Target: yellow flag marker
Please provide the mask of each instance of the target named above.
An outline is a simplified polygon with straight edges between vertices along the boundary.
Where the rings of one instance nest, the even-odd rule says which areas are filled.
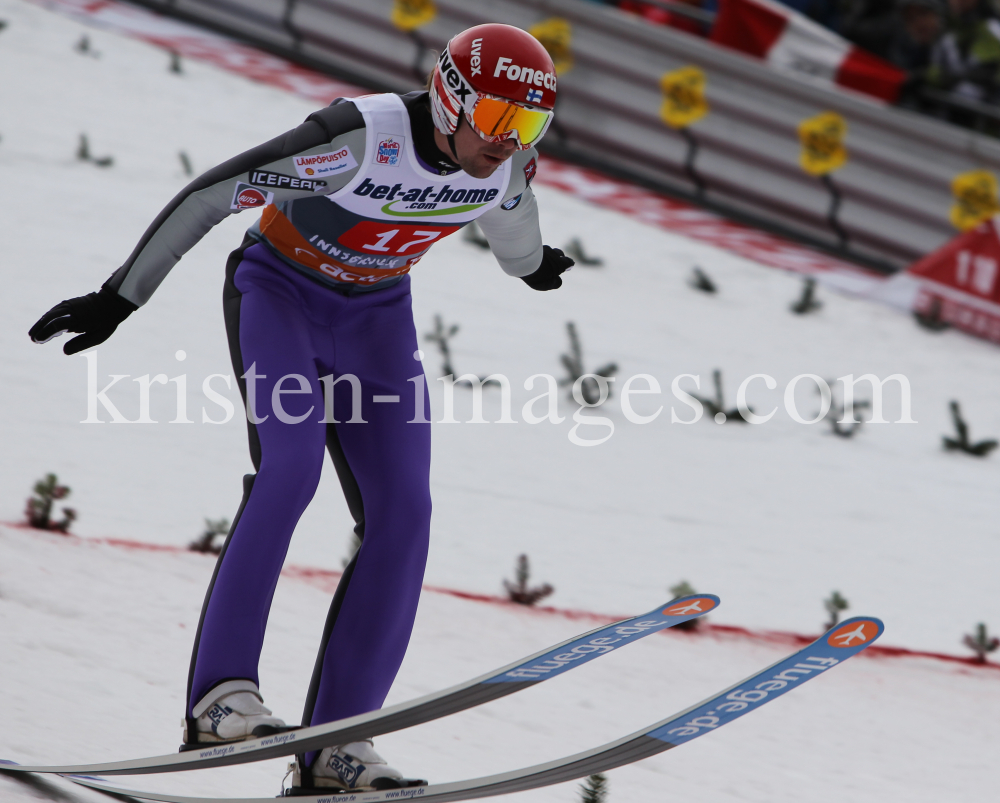
[[[988,170],[976,170],[957,175],[952,182],[952,191],[956,202],[951,208],[949,216],[954,226],[962,231],[971,229],[1000,212],[1000,199],[998,199],[998,183],[996,177]]]
[[[561,18],[551,18],[542,21],[529,28],[528,32],[540,42],[552,58],[557,74],[561,75],[572,69],[574,62],[571,46],[572,42],[572,32],[570,23],[566,20]]]
[[[391,16],[392,23],[402,31],[410,32],[432,21],[437,16],[437,9],[433,0],[394,0]]]
[[[664,99],[660,112],[661,119],[669,126],[676,129],[684,128],[698,121],[709,112],[709,106],[705,96],[706,74],[696,66],[687,66],[664,74],[659,81],[664,95]]]
[[[802,121],[797,128],[802,147],[800,155],[800,164],[805,171],[816,176],[824,176],[844,166],[849,158],[844,142],[847,131],[847,124],[842,116],[834,112],[825,112]]]

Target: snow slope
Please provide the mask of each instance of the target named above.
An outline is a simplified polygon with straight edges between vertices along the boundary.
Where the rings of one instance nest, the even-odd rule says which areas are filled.
[[[816,633],[825,617],[820,601],[838,588],[858,612],[884,618],[887,644],[959,653],[961,636],[982,620],[999,627],[997,462],[941,452],[949,399],[958,398],[977,438],[999,434],[997,348],[952,332],[932,336],[889,309],[825,292],[820,313],[800,319],[787,311],[801,280],[539,186],[545,240],[559,246],[578,235],[607,265],[575,269],[559,292],[539,294],[504,276],[489,255],[452,236],[413,272],[417,331],[429,331],[436,312],[462,327],[452,346],[459,371],[505,373],[514,385],[516,425],[435,424],[432,481],[435,505],[428,583],[494,594],[522,551],[562,607],[626,613],[646,610],[682,579],[724,598],[715,622]],[[137,417],[137,376],[187,374],[189,424],[175,424],[174,385],[152,389],[152,425],[86,425],[87,360],[28,342],[26,328],[57,300],[95,290],[125,257],[161,207],[184,186],[180,149],[202,170],[297,124],[313,109],[309,102],[188,60],[181,76],[169,72],[167,54],[138,42],[91,30],[18,0],[0,0],[0,74],[17,78],[0,82],[0,211],[6,314],[0,317],[3,392],[0,396],[0,520],[17,521],[33,481],[49,470],[72,486],[78,533],[183,545],[200,533],[203,517],[233,516],[249,461],[239,417],[224,425],[201,424],[203,378],[230,372],[220,306],[223,263],[251,219],[232,217],[182,260],[148,305],[96,351],[102,388],[114,374],[128,376],[107,394],[130,420]],[[5,529],[0,544],[1,687],[13,691],[12,726],[0,744],[15,761],[49,758],[39,745],[73,711],[50,755],[84,760],[171,749],[190,641],[210,563],[197,556],[136,555]],[[989,738],[996,739],[996,677],[941,664],[868,661],[840,669],[837,676],[680,752],[614,775],[615,795],[681,792],[714,800],[854,799],[939,799],[947,789],[984,792]],[[614,738],[689,702],[778,657],[771,648],[665,639],[619,659],[630,674],[612,689],[597,685],[613,664],[553,699],[551,728],[536,727],[542,697],[476,713],[456,729],[456,752],[429,749],[451,738],[453,724],[434,726],[435,738],[393,737],[392,748],[435,779],[497,770]],[[801,426],[780,410],[767,425],[670,424],[670,405],[686,420],[690,411],[668,393],[673,376],[696,373],[709,394],[712,368],[722,368],[730,406],[739,380],[757,372],[775,376],[778,390],[753,385],[749,403],[762,412],[781,404],[783,387],[797,374],[906,374],[912,386],[914,424],[866,425],[854,440],[835,439],[825,425]],[[577,624],[427,597],[395,701],[467,675],[578,629]],[[535,373],[560,374],[568,319],[577,322],[588,368],[617,360],[621,378],[651,373],[665,393],[635,401],[640,413],[666,409],[647,426],[627,422],[616,397],[602,413],[616,424],[611,440],[588,449],[568,440],[575,405],[562,400],[563,424],[523,423],[524,379]],[[285,583],[268,646],[269,701],[295,719],[328,595]],[[329,470],[292,543],[291,562],[338,569],[348,547],[350,520]],[[693,264],[704,266],[722,289],[712,298],[685,285]],[[81,132],[96,156],[115,156],[106,170],[73,158]],[[435,421],[440,418],[439,358],[426,344]],[[275,767],[234,773],[241,790],[281,773]],[[164,779],[165,788],[207,791],[200,780]],[[803,384],[798,397],[804,415],[815,409],[815,394]],[[72,50],[85,31],[99,59]],[[568,786],[536,797],[569,800]],[[470,627],[477,638],[456,636],[456,623]],[[900,417],[890,390],[886,418]],[[607,430],[590,425],[583,436],[598,438]]]
[[[0,734],[0,757],[20,762],[89,761],[166,753],[176,748],[189,646],[213,563],[203,555],[124,549],[0,526],[0,630],[4,635],[4,660],[0,666],[6,728]],[[1000,672],[929,660],[860,657],[721,730],[678,749],[610,773],[610,801],[694,799],[715,803],[796,801],[872,803],[901,799],[916,803],[983,798],[994,772],[988,757],[1000,734]],[[648,638],[536,688],[446,720],[380,738],[376,744],[402,768],[438,780],[473,777],[551,759],[623,736],[702,699],[793,651],[792,647],[674,633]],[[388,702],[398,702],[468,678],[597,625],[548,614],[424,593],[411,648]],[[261,666],[262,687],[273,710],[294,721],[301,708],[328,599],[327,591],[284,577],[277,590]],[[242,767],[120,779],[121,785],[191,794],[276,794],[285,763],[275,760]],[[513,796],[511,800],[563,803],[577,799],[575,783]],[[0,777],[0,799],[30,800],[16,782]]]

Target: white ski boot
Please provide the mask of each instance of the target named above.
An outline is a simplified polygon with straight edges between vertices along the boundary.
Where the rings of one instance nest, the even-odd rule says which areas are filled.
[[[219,684],[197,703],[192,712],[196,727],[193,736],[188,732],[190,720],[185,720],[184,742],[186,747],[194,747],[202,744],[241,741],[256,737],[269,735],[291,729],[279,718],[272,716],[271,710],[264,706],[262,697],[256,684],[248,680],[233,680]]]
[[[291,794],[307,794],[313,789],[360,790],[383,790],[425,785],[427,781],[403,778],[401,772],[390,766],[374,749],[371,739],[323,749],[313,763],[308,773],[302,773],[298,760],[291,765],[292,785]]]

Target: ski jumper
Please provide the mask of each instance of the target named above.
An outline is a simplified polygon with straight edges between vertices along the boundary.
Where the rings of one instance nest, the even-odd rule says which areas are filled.
[[[259,685],[257,668],[271,601],[294,527],[317,488],[325,449],[331,454],[362,544],[344,573],[330,607],[303,715],[303,725],[319,724],[380,708],[402,661],[412,629],[427,555],[431,512],[429,404],[412,315],[409,272],[433,243],[477,219],[505,273],[523,277],[538,269],[543,254],[536,207],[529,185],[537,163],[534,149],[518,151],[486,180],[433,165],[414,148],[433,130],[425,91],[402,96],[387,94],[336,102],[293,130],[221,165],[191,183],[157,218],[131,256],[109,283],[122,297],[142,306],[178,259],[223,217],[247,208],[263,212],[228,262],[223,299],[231,356],[247,412],[251,459],[257,473],[244,478],[244,495],[208,589],[193,650],[187,697],[189,726],[196,703],[220,682],[247,679]]]

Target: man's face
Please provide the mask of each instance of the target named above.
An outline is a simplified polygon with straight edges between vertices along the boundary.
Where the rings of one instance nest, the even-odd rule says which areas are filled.
[[[513,138],[497,143],[488,142],[478,135],[468,124],[463,115],[460,115],[459,124],[454,136],[455,146],[455,160],[466,173],[475,178],[484,179],[492,175],[501,164],[512,156],[517,149],[517,141]],[[439,148],[447,154],[451,152],[447,137],[435,129],[435,140]]]

